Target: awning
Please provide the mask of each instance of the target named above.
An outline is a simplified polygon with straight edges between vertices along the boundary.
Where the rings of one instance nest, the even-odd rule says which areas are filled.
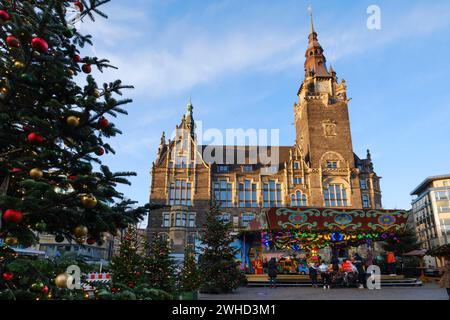
[[[263,212],[252,221],[249,225],[248,231],[269,230],[287,230],[310,231],[324,230],[346,232],[399,232],[405,229],[408,215],[408,212],[404,210],[385,210],[363,209],[343,209],[321,208],[310,208],[304,207],[294,208],[288,207],[286,208],[271,208]]]

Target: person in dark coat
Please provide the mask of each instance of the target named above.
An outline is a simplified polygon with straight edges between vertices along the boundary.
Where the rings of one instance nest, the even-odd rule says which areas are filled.
[[[318,269],[317,271],[318,266],[317,266],[313,263],[312,262],[309,266],[309,275],[312,285],[313,288],[317,288],[319,286],[317,285],[318,279]]]
[[[271,258],[268,264],[268,272],[270,288],[274,288],[276,287],[277,269],[277,263],[275,258]]]
[[[353,264],[356,268],[358,273],[358,276],[359,288],[363,288],[366,287],[366,277],[364,261],[362,257],[357,253],[355,253],[354,256]]]

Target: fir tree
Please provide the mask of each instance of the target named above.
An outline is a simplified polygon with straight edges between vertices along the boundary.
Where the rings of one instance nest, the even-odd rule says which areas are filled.
[[[202,241],[204,248],[199,260],[199,265],[202,281],[201,292],[230,292],[238,287],[243,279],[243,276],[238,267],[239,265],[235,258],[236,250],[231,247],[231,243],[235,240],[231,234],[231,223],[223,223],[220,218],[220,211],[214,200],[207,215],[204,233],[202,237]]]
[[[143,244],[139,238],[136,227],[130,225],[125,232],[121,241],[119,255],[112,258],[112,282],[114,287],[129,286],[127,287],[133,288],[142,280],[143,268],[143,256],[138,253]]]
[[[122,107],[132,101],[121,97],[123,89],[133,88],[122,84],[120,80],[99,85],[89,73],[95,68],[102,72],[111,67],[108,60],[92,56],[81,56],[80,50],[86,45],[92,45],[91,36],[80,34],[75,27],[86,17],[94,18],[94,14],[106,17],[98,8],[109,0],[70,1],[56,0],[5,0],[0,2],[0,235],[8,246],[22,245],[26,247],[37,241],[36,231],[55,235],[55,241],[62,242],[64,238],[81,243],[101,243],[103,234],[125,228],[130,223],[135,223],[148,212],[148,207],[134,207],[135,202],[127,199],[116,189],[119,184],[129,184],[127,177],[135,175],[131,172],[113,172],[100,160],[103,153],[115,153],[107,140],[121,133],[111,120],[121,114],[127,114]],[[11,259],[0,260],[0,274],[8,272]],[[16,290],[29,290],[26,284],[22,289],[18,281]]]
[[[383,250],[393,252],[397,256],[403,256],[403,254],[407,253],[414,250],[420,249],[420,245],[414,230],[408,229],[403,233],[399,235],[396,239],[392,238],[387,239],[383,245]]]
[[[196,291],[200,288],[201,279],[199,270],[196,261],[195,252],[191,246],[187,246],[185,250],[184,258],[183,267],[180,274],[179,284],[180,288],[183,292],[187,292]]]
[[[175,265],[173,260],[170,256],[170,250],[168,242],[160,237],[156,234],[154,234],[147,248],[147,255],[145,259],[144,265],[147,281],[152,287],[173,294],[176,290],[175,286],[176,284]]]

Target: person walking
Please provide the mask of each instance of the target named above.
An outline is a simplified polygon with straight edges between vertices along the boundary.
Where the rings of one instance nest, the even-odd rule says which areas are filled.
[[[314,263],[310,263],[309,268],[309,276],[311,280],[312,286],[313,288],[317,288],[318,287],[317,283],[318,273],[316,265]]]
[[[366,287],[366,277],[364,261],[362,257],[357,253],[354,254],[354,259],[353,263],[356,268],[357,274],[358,272],[358,277],[359,289],[362,289]]]
[[[439,283],[441,287],[446,289],[449,299],[450,301],[450,257],[446,257],[445,260],[445,264],[442,268],[443,274],[439,282]]]
[[[273,257],[272,257],[269,262],[268,265],[268,270],[269,282],[270,288],[276,288],[277,269],[277,263],[275,258]]]
[[[328,271],[328,265],[323,262],[322,263],[318,268],[321,276],[323,287],[323,289],[330,289],[330,275]]]

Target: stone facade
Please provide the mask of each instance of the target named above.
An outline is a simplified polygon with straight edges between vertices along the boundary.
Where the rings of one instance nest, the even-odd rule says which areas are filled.
[[[326,66],[326,59],[311,23],[305,62],[305,78],[298,91],[298,102],[294,104],[294,112],[296,131],[296,142],[294,146],[267,147],[245,146],[205,146],[197,144],[192,103],[188,104],[186,113],[177,127],[174,139],[167,141],[163,132],[156,160],[153,164],[151,172],[152,177],[150,201],[168,206],[150,213],[147,231],[149,236],[155,232],[171,240],[174,252],[182,252],[187,243],[193,243],[201,230],[211,198],[215,198],[222,205],[223,219],[231,221],[236,231],[247,226],[256,214],[271,207],[304,207],[365,208],[382,208],[379,178],[374,171],[370,151],[364,160],[353,153],[345,80],[339,81],[333,69]],[[267,163],[263,154],[276,158],[275,162]]]

